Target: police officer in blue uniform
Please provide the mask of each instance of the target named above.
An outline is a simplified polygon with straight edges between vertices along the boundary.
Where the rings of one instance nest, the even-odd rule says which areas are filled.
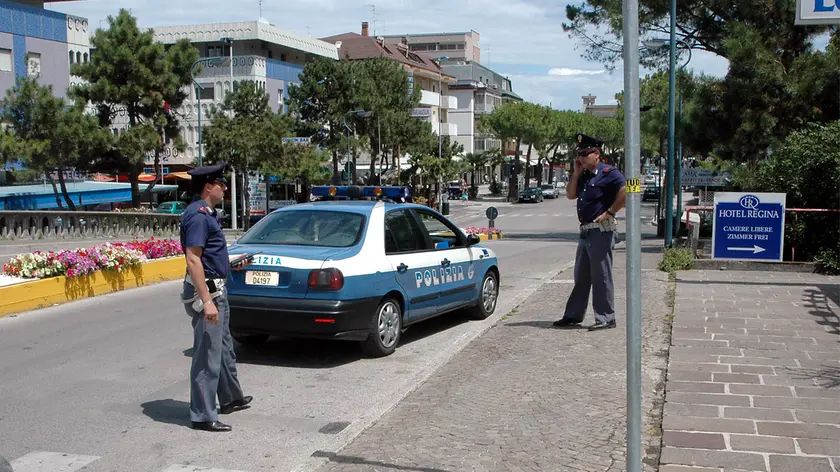
[[[218,413],[228,414],[248,407],[253,398],[244,395],[238,379],[232,338],[229,328],[229,308],[226,291],[224,286],[230,269],[240,270],[246,266],[247,261],[232,267],[225,236],[216,216],[215,207],[223,202],[227,181],[224,176],[225,163],[189,170],[194,199],[181,216],[181,243],[186,257],[187,271],[183,286],[183,300],[187,314],[191,315],[194,332],[193,352],[190,376],[190,415],[193,429],[216,432],[230,431],[232,427],[218,421]],[[217,395],[221,406],[219,413],[216,407]]]
[[[616,326],[612,272],[612,251],[614,247],[616,226],[615,216],[625,205],[625,178],[619,170],[601,162],[602,141],[584,134],[578,134],[574,171],[567,186],[567,199],[577,199],[577,213],[580,224],[580,237],[576,254],[574,274],[575,284],[567,303],[563,317],[555,322],[553,326],[566,328],[577,327],[583,322],[588,305],[590,289],[592,294],[595,323],[589,327],[590,331],[612,328]]]

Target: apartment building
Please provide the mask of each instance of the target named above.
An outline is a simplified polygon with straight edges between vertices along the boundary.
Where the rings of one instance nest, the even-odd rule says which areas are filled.
[[[588,95],[582,96],[583,104],[581,112],[590,115],[600,117],[608,117],[613,118],[617,116],[618,104],[598,105],[596,103],[596,96],[590,94]]]
[[[54,95],[65,99],[68,87],[79,79],[70,75],[71,64],[88,62],[90,55],[89,26],[88,19],[44,9],[45,3],[54,3],[67,0],[0,0],[0,93],[4,97],[7,90],[13,87],[17,78],[27,76],[37,77],[39,84],[52,86]]]
[[[474,30],[469,32],[441,33],[429,33],[405,35],[387,35],[383,37],[387,44],[407,44],[410,51],[419,53],[432,59],[437,59],[445,56],[455,60],[465,60],[479,63],[481,59],[480,34]]]
[[[168,149],[162,159],[163,173],[176,172],[192,166],[198,157],[198,135],[199,101],[202,125],[206,125],[211,110],[218,106],[228,91],[235,90],[239,81],[255,81],[269,96],[270,104],[275,112],[288,112],[288,87],[297,84],[305,63],[310,57],[319,56],[337,60],[338,54],[335,45],[279,28],[265,19],[254,21],[159,27],[153,28],[155,40],[169,46],[182,39],[188,39],[199,51],[203,66],[193,79],[202,87],[198,97],[194,86],[188,86],[189,96],[181,110],[181,135],[187,145],[186,152],[179,152],[173,148]],[[117,117],[114,127],[114,133],[123,133],[128,124],[125,118]],[[152,165],[154,161],[152,153],[147,156],[147,165]],[[209,61],[210,58],[223,58],[218,61]]]
[[[410,81],[421,86],[421,96],[419,106],[412,111],[413,117],[430,122],[435,133],[456,137],[459,129],[449,120],[449,112],[457,108],[457,100],[449,94],[449,86],[455,82],[455,78],[443,72],[435,61],[427,57],[411,52],[404,43],[388,44],[383,37],[370,37],[368,22],[363,22],[361,26],[361,34],[347,33],[321,38],[325,42],[336,44],[341,59],[361,60],[382,57],[398,62],[408,72]]]

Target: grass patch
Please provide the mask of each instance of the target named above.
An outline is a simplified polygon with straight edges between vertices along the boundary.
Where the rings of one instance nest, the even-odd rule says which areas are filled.
[[[663,253],[663,257],[659,264],[659,269],[665,272],[672,273],[679,270],[690,270],[693,265],[693,256],[690,249],[686,248],[675,248],[666,248]]]

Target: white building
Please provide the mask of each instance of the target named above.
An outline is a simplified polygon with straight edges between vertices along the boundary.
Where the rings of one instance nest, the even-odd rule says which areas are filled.
[[[231,79],[235,88],[238,81],[255,81],[267,92],[273,111],[288,111],[288,87],[299,82],[299,76],[308,58],[318,56],[338,60],[338,51],[335,45],[279,28],[264,19],[254,21],[159,27],[153,28],[156,40],[166,45],[171,45],[182,39],[188,39],[198,48],[202,63],[201,72],[195,76],[195,80],[201,87],[200,97],[196,97],[195,86],[189,86],[189,97],[179,111],[182,115],[181,124],[181,135],[187,145],[186,153],[171,150],[162,158],[163,174],[192,167],[199,157],[198,139],[199,100],[202,126],[206,125],[211,111],[223,100],[225,93],[231,90]],[[127,125],[126,120],[115,121],[115,132],[120,133]],[[217,57],[225,58],[215,63],[207,59]],[[151,166],[154,161],[151,155],[146,161]],[[231,46],[233,50],[232,72],[231,67]],[[149,168],[149,173],[156,173]]]

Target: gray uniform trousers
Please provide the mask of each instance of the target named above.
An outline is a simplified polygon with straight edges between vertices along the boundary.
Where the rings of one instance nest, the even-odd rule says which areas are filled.
[[[615,242],[615,235],[613,231],[603,232],[598,228],[586,230],[585,237],[579,240],[575,259],[574,278],[575,284],[568,300],[563,318],[580,322],[584,319],[589,300],[590,288],[592,292],[593,309],[596,322],[606,323],[615,320],[614,299],[614,290],[612,274],[612,252]]]
[[[219,313],[218,323],[214,324],[207,322],[203,312],[196,312],[190,304],[184,304],[186,311],[192,318],[192,324],[194,331],[193,351],[190,375],[190,414],[192,422],[209,422],[218,420],[216,401],[217,395],[221,406],[242,399],[244,395],[239,382],[236,367],[236,357],[229,327],[230,311],[226,289],[222,295],[214,299]],[[193,297],[194,290],[193,285],[184,282],[184,298]]]

